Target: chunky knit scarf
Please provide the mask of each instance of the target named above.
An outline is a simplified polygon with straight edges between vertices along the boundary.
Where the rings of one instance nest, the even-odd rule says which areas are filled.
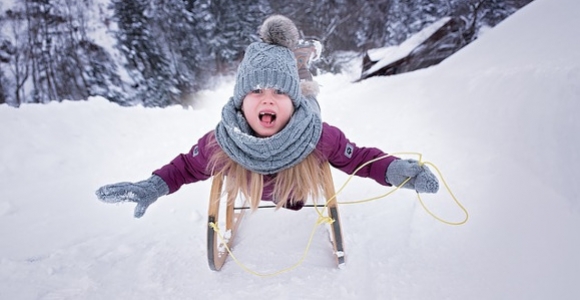
[[[273,174],[296,165],[308,156],[316,147],[322,133],[322,120],[311,105],[310,101],[303,99],[302,104],[296,108],[288,124],[278,133],[270,137],[262,138],[254,136],[251,128],[240,110],[236,108],[233,99],[229,99],[222,111],[222,118],[215,131],[216,138],[219,145],[228,156],[248,170],[262,174]]]

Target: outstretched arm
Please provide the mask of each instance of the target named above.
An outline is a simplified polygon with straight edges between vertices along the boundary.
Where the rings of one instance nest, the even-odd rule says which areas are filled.
[[[436,193],[438,189],[438,180],[430,171],[427,167],[420,165],[417,161],[411,160],[402,160],[395,156],[389,156],[369,164],[360,169],[355,175],[362,177],[368,177],[373,179],[380,184],[388,186],[393,185],[399,186],[409,178],[410,178],[402,187],[416,190],[418,192]],[[349,174],[353,174],[356,169],[373,159],[388,155],[377,148],[359,147],[347,139],[342,131],[336,127],[324,123],[323,127],[323,131],[319,148],[323,154],[329,161],[332,166],[341,170]]]
[[[211,148],[206,146],[213,133],[211,132],[200,139],[196,145],[194,145],[188,153],[179,155],[168,164],[153,172],[153,175],[148,179],[134,183],[130,182],[124,182],[106,185],[100,188],[96,191],[96,195],[101,201],[109,203],[133,202],[137,203],[134,214],[135,218],[140,218],[146,211],[148,207],[160,197],[175,192],[184,184],[191,183],[209,178],[211,175],[207,168],[209,155],[211,155]]]
[[[173,159],[170,163],[153,172],[156,175],[162,178],[168,185],[170,194],[176,191],[185,184],[187,184],[205,180],[212,176],[208,168],[209,160],[212,153],[212,148],[208,147],[208,143],[213,139],[213,131],[208,133],[198,140],[198,143],[192,147],[188,153],[180,154]]]

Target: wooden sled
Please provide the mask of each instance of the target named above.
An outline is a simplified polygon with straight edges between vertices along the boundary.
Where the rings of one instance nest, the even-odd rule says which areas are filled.
[[[245,209],[239,207],[235,207],[235,202],[237,195],[231,195],[226,192],[226,203],[220,205],[223,191],[224,176],[216,174],[213,178],[210,196],[208,219],[207,244],[208,263],[211,270],[218,271],[221,269],[227,259],[228,253],[223,242],[225,242],[230,250],[237,230],[242,220]],[[336,197],[327,204],[328,216],[335,221],[330,225],[331,240],[338,267],[342,267],[345,263],[345,259],[341,226]],[[323,187],[325,199],[329,199],[335,195],[335,190],[329,163],[325,163],[322,168],[324,175],[324,180]],[[220,211],[225,214],[225,228],[220,228],[220,231],[225,233],[225,239],[221,239],[211,224],[218,224],[220,216]]]

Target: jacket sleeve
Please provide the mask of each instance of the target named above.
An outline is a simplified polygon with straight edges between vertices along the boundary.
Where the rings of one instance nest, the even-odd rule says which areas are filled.
[[[176,157],[168,164],[153,172],[156,175],[162,178],[169,187],[169,194],[173,193],[179,189],[182,185],[192,183],[199,181],[205,180],[211,177],[211,173],[208,169],[209,159],[211,157],[214,148],[208,146],[209,141],[213,138],[213,131],[208,133],[198,140],[197,144],[192,146],[191,150],[187,153],[180,154]]]
[[[332,166],[348,174],[352,174],[358,167],[371,160],[387,154],[377,148],[367,147],[359,147],[354,143],[347,139],[342,131],[335,127],[324,122],[322,136],[319,145],[319,149]],[[367,165],[357,172],[355,175],[360,177],[371,178],[382,185],[391,186],[386,180],[386,171],[390,163],[399,158],[394,156],[389,156]]]

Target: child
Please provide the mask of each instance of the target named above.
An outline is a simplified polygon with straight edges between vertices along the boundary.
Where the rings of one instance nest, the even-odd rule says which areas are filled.
[[[96,191],[97,197],[104,202],[115,203],[129,201],[137,203],[134,215],[137,219],[142,216],[148,207],[160,197],[177,191],[182,185],[207,179],[221,172],[228,177],[226,189],[236,193],[241,192],[244,197],[250,200],[251,207],[255,209],[261,200],[273,201],[277,206],[297,210],[301,208],[308,197],[318,198],[323,181],[320,165],[327,161],[334,167],[351,174],[363,163],[386,154],[379,149],[360,147],[349,141],[339,129],[321,121],[319,107],[315,98],[318,86],[304,69],[308,64],[301,63],[300,73],[305,80],[300,80],[295,54],[302,63],[306,52],[296,47],[299,35],[295,24],[288,18],[277,15],[266,19],[259,30],[262,41],[250,44],[239,67],[233,95],[222,110],[222,118],[216,128],[203,136],[187,154],[180,154],[168,164],[155,171],[149,179],[134,183],[125,182],[103,186]],[[356,175],[371,178],[384,186],[401,185],[407,178],[411,179],[402,187],[413,189],[419,192],[436,193],[439,186],[437,179],[428,168],[413,160],[404,160],[391,156],[363,167]]]

